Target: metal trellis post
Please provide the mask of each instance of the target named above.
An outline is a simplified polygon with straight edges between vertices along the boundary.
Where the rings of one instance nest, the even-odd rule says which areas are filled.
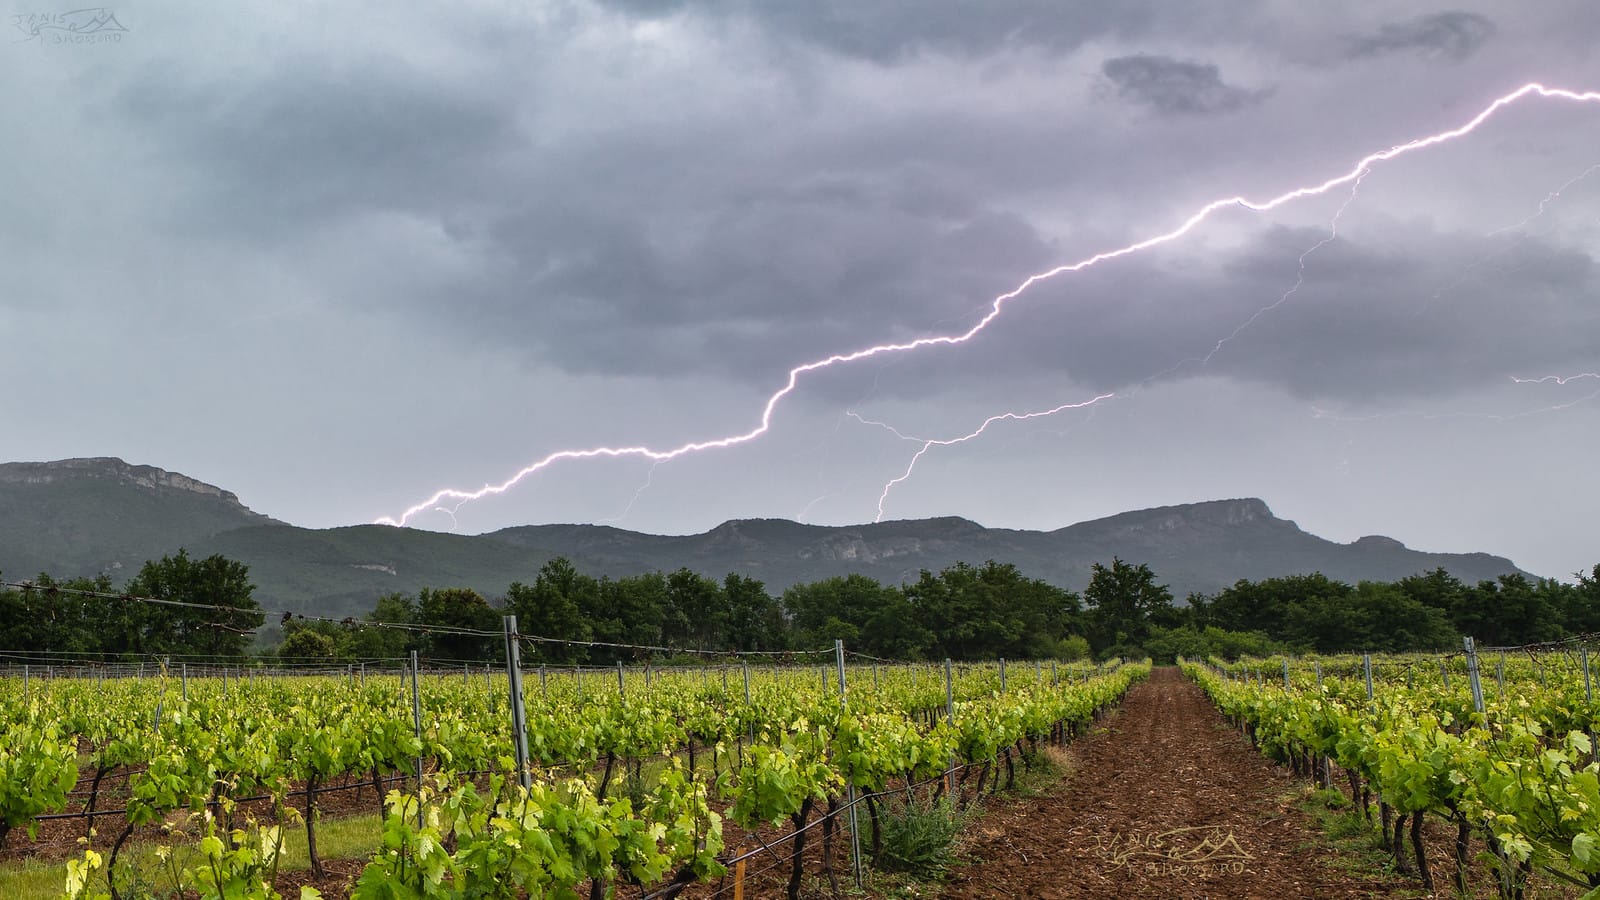
[[[517,621],[514,615],[503,616],[503,625],[514,743],[519,782],[525,790],[531,788],[531,775],[529,765],[529,757],[520,665],[520,649],[517,637]],[[540,666],[541,686],[544,679],[544,666]]]
[[[415,734],[419,742],[419,754],[415,761],[417,785],[418,808],[417,812],[419,829],[424,826],[424,817],[422,803],[423,758],[420,754],[420,746],[422,738],[422,724],[420,706],[420,693],[418,652],[413,649],[410,653],[411,685]]]
[[[852,779],[846,783],[851,841],[852,869],[856,886],[860,888],[863,882],[858,816],[856,806],[856,789]],[[848,703],[843,641],[836,638],[835,645],[835,652],[838,677],[838,687],[842,706]]]
[[[1485,708],[1478,668],[1478,662],[1474,639],[1467,635],[1462,639],[1467,658],[1467,669],[1469,682],[1476,711],[1482,716],[1485,712]]]

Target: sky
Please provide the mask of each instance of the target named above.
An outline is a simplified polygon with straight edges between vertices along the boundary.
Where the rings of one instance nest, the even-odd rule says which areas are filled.
[[[232,489],[253,510],[316,528],[402,517],[413,527],[476,533],[516,524],[588,521],[655,533],[699,533],[729,518],[780,517],[827,525],[954,514],[996,527],[1049,529],[1130,509],[1252,496],[1309,531],[1341,542],[1381,533],[1428,551],[1501,553],[1535,574],[1567,578],[1600,562],[1592,509],[1600,489],[1600,103],[1523,96],[1467,135],[1372,164],[1357,180],[1265,210],[1225,205],[1170,240],[1032,283],[968,340],[870,356],[803,372],[750,440],[654,462],[642,456],[559,460],[480,500],[429,502],[441,490],[499,485],[550,454],[599,446],[671,449],[751,433],[796,366],[881,345],[965,334],[1031,276],[1170,233],[1219,198],[1260,200],[1350,174],[1367,155],[1460,126],[1527,81],[1580,92],[1600,90],[1599,23],[1586,1],[1482,4],[1001,0],[611,0],[447,4],[133,3],[85,13],[73,4],[13,0],[0,50],[0,461],[115,455]]]

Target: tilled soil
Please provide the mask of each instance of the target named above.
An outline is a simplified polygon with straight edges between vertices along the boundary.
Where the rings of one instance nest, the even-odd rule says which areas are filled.
[[[1332,898],[1382,896],[1414,890],[1415,886],[1375,871],[1368,876],[1340,869],[1315,825],[1291,805],[1297,784],[1228,726],[1200,689],[1173,668],[1157,668],[1148,682],[1133,687],[1115,714],[1073,745],[1070,776],[1046,797],[997,803],[975,825],[963,855],[969,862],[953,871],[943,896],[951,898]]]

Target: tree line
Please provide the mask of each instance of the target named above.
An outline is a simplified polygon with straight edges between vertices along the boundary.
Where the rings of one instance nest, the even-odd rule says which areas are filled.
[[[256,632],[264,623],[245,564],[217,555],[195,560],[183,551],[146,564],[119,590],[107,576],[58,580],[41,573],[27,589],[0,589],[0,649],[46,651],[64,656],[113,659],[185,654],[197,654],[240,659],[250,653]]]
[[[415,648],[435,659],[475,661],[502,658],[502,639],[430,628],[499,632],[503,615],[516,614],[519,633],[549,639],[530,642],[524,660],[554,664],[610,664],[718,651],[772,652],[825,649],[841,638],[852,651],[888,658],[1082,658],[1092,651],[1081,630],[1085,612],[1077,594],[1023,575],[1011,564],[955,565],[902,586],[887,586],[858,574],[792,586],[775,597],[761,581],[735,573],[718,580],[686,569],[616,578],[585,575],[562,557],[544,564],[531,583],[514,582],[496,603],[467,588],[424,589],[417,595],[392,594],[379,599],[366,621],[409,624],[418,630],[356,628],[329,622],[289,620],[281,657],[342,659],[399,655]]]
[[[897,586],[854,574],[791,586],[775,596],[760,580],[733,573],[719,580],[685,569],[616,578],[584,574],[559,557],[492,600],[469,588],[432,588],[380,597],[367,615],[334,622],[282,616],[282,642],[263,651],[255,637],[265,624],[244,564],[218,556],[195,560],[183,552],[146,564],[119,592],[106,577],[57,582],[42,574],[29,590],[0,590],[0,649],[31,649],[107,658],[192,654],[243,658],[253,651],[287,662],[335,662],[400,657],[414,649],[435,660],[486,662],[502,659],[501,616],[516,614],[519,633],[540,637],[523,650],[529,662],[598,665],[668,659],[677,651],[792,651],[825,649],[839,638],[853,651],[891,659],[996,659],[1220,656],[1446,649],[1468,634],[1486,646],[1512,646],[1600,632],[1600,564],[1573,584],[1515,575],[1468,585],[1441,569],[1390,582],[1346,583],[1317,574],[1240,581],[1214,594],[1191,594],[1180,605],[1148,566],[1120,560],[1095,565],[1082,594],[1026,577],[1013,564],[957,564]],[[134,596],[196,606],[140,602]]]

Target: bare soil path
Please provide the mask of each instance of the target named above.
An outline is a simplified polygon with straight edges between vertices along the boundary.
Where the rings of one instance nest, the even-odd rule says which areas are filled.
[[[1118,711],[1073,744],[1070,775],[1046,797],[996,803],[974,826],[975,835],[963,854],[971,862],[954,870],[943,895],[952,898],[1329,898],[1416,895],[1416,885],[1337,856],[1294,800],[1303,787],[1251,747],[1247,740],[1227,724],[1200,689],[1174,668],[1157,668],[1149,681],[1132,688]]]

